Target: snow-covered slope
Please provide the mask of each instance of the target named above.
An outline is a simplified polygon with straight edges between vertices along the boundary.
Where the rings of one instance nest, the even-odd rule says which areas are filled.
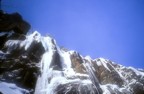
[[[94,60],[88,56],[84,57],[75,51],[69,51],[61,48],[57,45],[55,40],[49,36],[44,37],[40,35],[41,34],[36,31],[31,34],[26,36],[12,33],[8,34],[1,34],[0,37],[4,37],[3,44],[4,44],[0,49],[0,93],[5,94],[144,94],[144,70],[140,69],[139,70],[132,67],[126,67],[115,63],[109,60],[103,58],[99,58]]]

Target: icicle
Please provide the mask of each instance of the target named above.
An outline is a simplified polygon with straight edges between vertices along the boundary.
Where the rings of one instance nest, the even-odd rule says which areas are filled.
[[[48,77],[51,76],[50,70],[49,67],[51,63],[53,53],[51,52],[53,51],[48,51],[50,52],[47,52],[44,54],[40,63],[41,63],[41,73],[40,77],[38,77],[36,88],[35,91],[36,89],[35,94],[44,94],[45,89],[47,89],[48,85],[47,87],[48,83]]]

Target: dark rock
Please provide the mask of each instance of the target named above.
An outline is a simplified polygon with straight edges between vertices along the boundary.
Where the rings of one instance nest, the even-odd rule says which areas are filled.
[[[56,51],[55,51],[53,55],[53,59],[50,66],[51,67],[55,70],[62,70],[62,67],[59,53]]]
[[[30,28],[31,27],[29,23],[23,20],[21,15],[18,13],[17,12],[15,13],[10,14],[6,13],[0,12],[0,31],[7,32],[12,31],[12,30],[16,33],[22,34],[26,34]]]
[[[0,36],[0,48],[1,50],[4,46],[4,45],[8,38],[7,39],[8,35],[6,34],[2,36]]]

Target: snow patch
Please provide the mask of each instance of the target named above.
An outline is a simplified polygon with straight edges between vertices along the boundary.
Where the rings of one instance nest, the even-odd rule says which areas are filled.
[[[102,63],[99,61],[96,62],[98,66],[102,66]]]
[[[137,76],[142,75],[140,76],[144,77],[144,72],[139,71],[132,67],[129,67],[127,68],[133,70],[136,74]]]
[[[85,59],[89,61],[90,63],[91,61],[92,60],[90,56],[86,56]]]
[[[0,92],[3,94],[29,94],[29,91],[25,89],[23,89],[19,87],[12,83],[0,82]]]
[[[9,35],[7,37],[11,36],[14,32],[12,31],[8,32],[0,32],[0,37],[5,35]]]

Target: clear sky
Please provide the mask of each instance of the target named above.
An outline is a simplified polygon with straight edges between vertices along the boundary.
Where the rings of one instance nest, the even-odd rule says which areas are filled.
[[[84,56],[89,55],[93,58],[103,57],[126,66],[132,66],[138,68],[144,68],[144,0],[2,0],[3,5],[2,8],[7,12],[11,13],[16,11],[20,13],[26,21],[27,20],[32,26],[32,30],[37,30],[43,35],[49,34],[55,38],[59,46],[63,46],[71,50],[76,50]]]

